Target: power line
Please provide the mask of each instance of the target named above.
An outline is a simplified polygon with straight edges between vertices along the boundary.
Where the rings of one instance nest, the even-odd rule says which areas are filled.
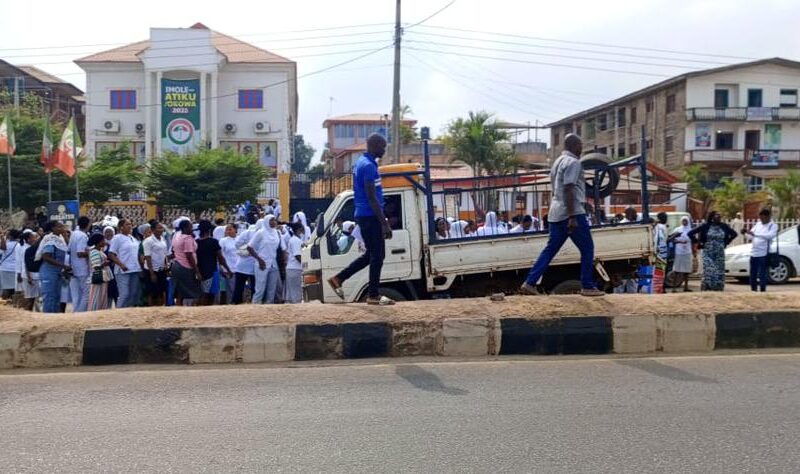
[[[238,34],[234,35],[224,34],[226,36],[244,37],[265,36],[293,33],[299,33],[319,31],[324,31],[355,28],[390,25],[392,23],[370,23],[372,24],[348,25],[331,27],[295,30],[287,30],[278,32],[266,33],[262,33]],[[130,43],[124,42],[118,42],[114,43],[102,43],[69,45],[44,46],[20,48],[0,48],[0,51],[17,51],[32,50],[77,48],[84,47],[103,47],[119,45],[123,46]],[[174,39],[154,40],[150,43],[162,43],[179,41],[182,42],[186,41],[185,39],[178,38]],[[139,40],[134,42],[148,41],[146,40]]]
[[[481,34],[488,35],[519,38],[555,42],[559,43],[574,44],[611,48],[656,52],[671,54],[677,54],[735,59],[754,60],[759,58],[711,53],[705,53],[692,51],[663,49],[642,47],[603,43],[579,41],[514,34],[509,33],[495,32],[448,27],[429,25],[425,25],[424,28],[430,28]]]
[[[667,57],[610,51],[601,51],[588,49],[536,44],[516,41],[506,41],[494,39],[442,34],[417,31],[414,31],[410,34],[464,40],[478,42],[483,42],[521,46],[544,49],[587,53],[605,55],[612,55],[626,57],[649,59],[654,59],[677,60],[708,65],[706,64],[729,65],[730,63],[717,61]]]
[[[453,5],[458,0],[453,0],[448,3],[428,16],[421,20],[417,22],[405,27],[404,29],[410,29],[423,24],[439,14]]]
[[[474,58],[517,63],[569,68],[573,69],[597,71],[637,75],[653,77],[666,78],[671,77],[670,75],[631,71],[583,66],[535,61],[521,60],[510,58],[501,58],[490,56],[486,56],[437,50],[409,47],[410,50],[443,54],[465,57],[470,57]]]

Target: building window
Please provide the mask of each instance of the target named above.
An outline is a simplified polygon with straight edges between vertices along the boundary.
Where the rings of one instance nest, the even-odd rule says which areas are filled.
[[[635,155],[637,152],[637,144],[635,143],[631,143],[628,145],[628,149],[631,156]]]
[[[648,149],[652,149],[653,147],[653,143],[652,139],[647,139],[646,142],[646,148]]]
[[[764,178],[755,176],[750,176],[747,185],[748,192],[756,192],[764,190]]]
[[[566,135],[570,133],[572,133],[572,124],[565,124],[563,128],[564,134]]]
[[[608,125],[610,129],[612,129],[616,128],[616,123],[615,118],[616,120],[616,115],[613,111],[608,113]]]
[[[132,110],[137,108],[136,100],[136,90],[110,90],[110,108],[113,110]]]
[[[650,100],[646,100],[645,105],[646,113],[648,114],[652,112],[653,110],[653,104],[654,104],[652,99],[648,99]]]
[[[715,148],[719,150],[732,150],[734,147],[734,136],[733,132],[727,132],[717,131],[716,136],[715,144]]]
[[[798,89],[780,89],[780,107],[796,107],[798,104]]]
[[[560,139],[559,132],[555,131],[553,131],[553,142],[552,146],[559,146],[560,144]]]
[[[676,99],[674,94],[671,94],[666,96],[666,113],[671,113],[675,112],[676,108]]]
[[[583,135],[582,134],[582,126],[579,122],[575,127],[576,132],[575,133],[579,136]]]
[[[588,140],[592,140],[596,137],[595,123],[594,119],[591,119],[586,121],[586,137]]]
[[[263,90],[259,89],[247,89],[238,91],[238,109],[263,109]]]
[[[633,124],[637,123],[637,107],[631,107],[630,112],[630,123]]]
[[[762,95],[763,97],[762,89],[748,89],[748,107],[762,107]]]
[[[726,89],[716,89],[714,94],[714,108],[729,108],[729,91]]]
[[[607,130],[607,118],[606,114],[602,114],[597,117],[598,124],[598,128],[601,132]]]
[[[626,155],[626,150],[624,145],[620,144],[617,148],[617,157],[625,157]]]
[[[665,153],[669,153],[673,152],[674,142],[674,138],[670,136],[666,137],[665,138],[664,149]]]
[[[600,147],[596,149],[596,152],[602,154],[607,154],[607,147]]]
[[[620,127],[624,127],[626,124],[626,110],[625,108],[621,108],[617,110],[617,126]]]

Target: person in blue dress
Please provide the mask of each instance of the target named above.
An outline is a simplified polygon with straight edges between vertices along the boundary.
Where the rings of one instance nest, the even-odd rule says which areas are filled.
[[[62,281],[64,274],[70,272],[70,267],[65,262],[68,251],[68,245],[64,238],[66,228],[61,222],[51,221],[45,225],[45,234],[37,250],[35,259],[42,262],[39,272],[42,300],[42,312],[47,313],[58,313],[62,311],[60,305]]]

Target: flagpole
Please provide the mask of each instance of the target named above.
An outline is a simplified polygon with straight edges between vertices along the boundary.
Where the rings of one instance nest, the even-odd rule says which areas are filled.
[[[48,178],[48,202],[52,202],[52,170],[51,170],[47,172]]]
[[[8,184],[9,206],[9,217],[13,214],[12,192],[11,175],[11,159],[10,148],[7,151],[7,172]]]
[[[73,141],[74,168],[75,172],[75,184],[76,200],[80,205],[79,177],[78,168],[79,163],[78,160],[78,149],[77,145],[79,138],[77,132],[76,121],[73,115],[71,122],[72,123]]]

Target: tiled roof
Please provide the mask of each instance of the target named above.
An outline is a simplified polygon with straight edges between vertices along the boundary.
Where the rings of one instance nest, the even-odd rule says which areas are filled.
[[[43,83],[66,83],[57,77],[50,74],[32,65],[20,65],[16,67]]]
[[[217,51],[226,57],[228,63],[291,63],[291,60],[265,50],[227,35],[211,30],[211,40]],[[136,63],[141,62],[139,55],[150,47],[150,40],[144,40],[98,53],[76,60],[77,63],[90,63],[117,62]],[[209,29],[204,25],[198,23],[190,27],[196,29]]]

